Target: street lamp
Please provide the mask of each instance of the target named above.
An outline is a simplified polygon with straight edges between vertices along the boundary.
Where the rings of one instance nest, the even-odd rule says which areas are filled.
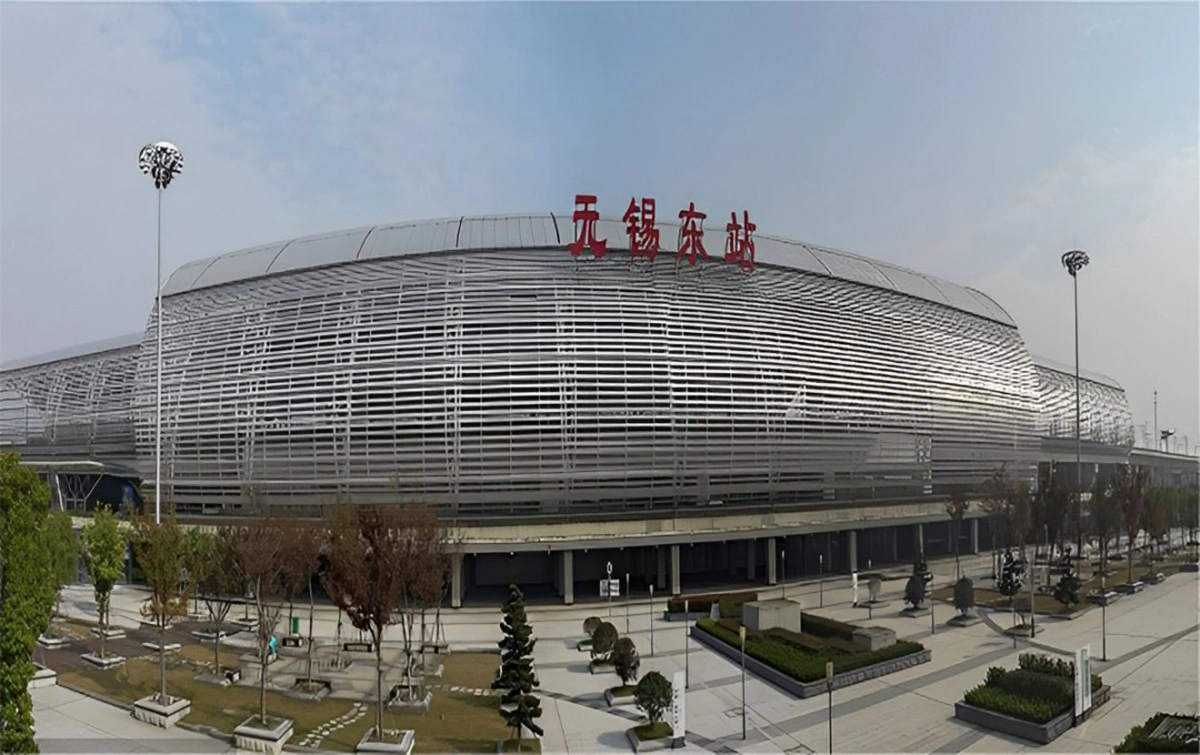
[[[153,179],[158,194],[157,213],[156,281],[155,307],[157,344],[156,349],[155,474],[155,510],[156,524],[161,520],[161,477],[162,401],[162,342],[163,322],[161,302],[161,223],[162,195],[175,176],[181,172],[183,165],[183,155],[175,145],[165,140],[143,146],[139,154],[139,169]]]
[[[1079,351],[1078,285],[1077,273],[1090,262],[1089,257],[1084,251],[1073,250],[1062,254],[1061,263],[1071,276],[1073,281],[1074,303],[1074,319],[1076,383],[1075,390],[1076,419],[1077,483],[1075,492],[1076,498],[1076,516],[1078,557],[1082,560],[1083,554],[1082,513],[1081,493],[1082,489],[1081,445],[1081,417]]]

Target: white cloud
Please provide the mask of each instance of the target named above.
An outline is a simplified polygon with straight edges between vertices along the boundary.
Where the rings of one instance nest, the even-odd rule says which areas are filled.
[[[1200,247],[1197,149],[1174,152],[1150,149],[1119,157],[1091,148],[1080,148],[1051,170],[1033,180],[1021,194],[996,210],[974,241],[1006,263],[968,282],[998,300],[1016,319],[1031,351],[1068,363],[1074,362],[1072,282],[1058,259],[1077,236],[1077,245],[1089,253],[1092,263],[1079,274],[1081,366],[1112,376],[1125,387],[1136,423],[1153,422],[1153,391],[1159,391],[1159,427],[1174,428],[1193,445],[1200,444],[1200,319],[1197,291],[1200,286]]]

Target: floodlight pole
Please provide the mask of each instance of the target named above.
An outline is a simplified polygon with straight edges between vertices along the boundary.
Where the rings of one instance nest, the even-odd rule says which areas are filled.
[[[161,221],[163,188],[157,188],[157,231],[156,254],[156,301],[155,305],[156,319],[156,399],[155,466],[155,522],[159,524],[161,515],[161,482],[162,404],[162,369],[163,365],[162,344],[163,322],[162,310],[161,253]]]
[[[1075,397],[1076,419],[1076,469],[1077,473],[1076,498],[1076,515],[1078,558],[1082,560],[1083,554],[1082,508],[1081,420],[1079,339],[1078,277],[1077,273],[1090,262],[1089,257],[1084,251],[1074,250],[1062,254],[1061,262],[1073,279],[1075,361]]]
[[[651,646],[650,655],[654,656],[654,597],[653,599],[654,588],[653,584],[649,584],[649,608],[650,642]]]

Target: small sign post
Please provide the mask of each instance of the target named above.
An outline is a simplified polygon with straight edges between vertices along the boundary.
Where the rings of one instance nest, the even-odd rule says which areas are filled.
[[[612,617],[612,578],[613,566],[611,562],[607,562],[606,569],[608,580],[608,587],[609,609],[608,613],[610,620]]]
[[[823,607],[823,554],[819,554],[819,607]]]
[[[742,737],[744,741],[747,737],[746,716],[745,674],[745,653],[746,631],[745,626],[740,626],[739,631],[741,646],[741,681],[742,703],[741,707],[742,719]]]
[[[858,607],[859,601],[859,577],[857,572],[852,572],[853,607]]]
[[[826,666],[826,676],[828,695],[828,727],[829,749],[830,754],[834,753],[833,746],[832,706],[832,685],[834,673],[833,661],[827,661]]]
[[[649,586],[649,614],[650,636],[650,643],[651,647],[650,654],[652,657],[654,654],[654,599],[653,595],[654,591],[654,587],[652,583]]]
[[[1075,650],[1075,677],[1074,714],[1077,719],[1091,708],[1092,702],[1091,697],[1090,644]]]
[[[677,671],[673,674],[672,683],[672,738],[677,741],[683,740],[686,733],[686,712],[685,708],[686,694],[686,672]]]
[[[684,601],[684,613],[685,615],[683,623],[685,630],[685,688],[690,688],[690,662],[689,621],[688,617],[689,611],[689,602],[686,598]]]

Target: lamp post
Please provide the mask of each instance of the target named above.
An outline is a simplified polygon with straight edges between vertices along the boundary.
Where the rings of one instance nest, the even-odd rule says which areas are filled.
[[[741,659],[741,687],[742,703],[741,707],[742,719],[742,738],[744,741],[747,737],[746,716],[745,681],[745,652],[746,630],[745,626],[740,626],[739,630],[741,651],[740,655]]]
[[[684,601],[684,621],[682,622],[685,629],[685,690],[690,688],[690,653],[689,630],[689,602],[686,598]]]
[[[782,598],[786,600],[786,549],[782,547],[780,551],[781,567],[781,576]]]
[[[823,607],[823,554],[819,554],[819,607]]]
[[[654,656],[654,597],[653,599],[654,588],[653,584],[649,584],[649,612],[650,640],[651,648],[650,655]]]
[[[156,330],[156,400],[155,423],[155,521],[160,523],[161,511],[161,477],[162,403],[162,339],[163,325],[161,291],[161,223],[162,195],[175,176],[181,172],[183,164],[183,155],[175,145],[165,140],[143,146],[139,154],[139,169],[153,179],[158,196],[157,209],[156,280],[155,308]]]
[[[1074,305],[1074,328],[1076,380],[1075,392],[1076,424],[1076,445],[1077,457],[1076,461],[1077,481],[1075,494],[1078,500],[1081,495],[1082,487],[1081,444],[1081,422],[1079,344],[1078,291],[1078,272],[1090,262],[1089,257],[1084,251],[1073,250],[1062,254],[1061,263],[1071,276],[1073,281]],[[1076,516],[1078,556],[1082,559],[1083,555],[1082,514],[1082,505],[1077,505]]]

